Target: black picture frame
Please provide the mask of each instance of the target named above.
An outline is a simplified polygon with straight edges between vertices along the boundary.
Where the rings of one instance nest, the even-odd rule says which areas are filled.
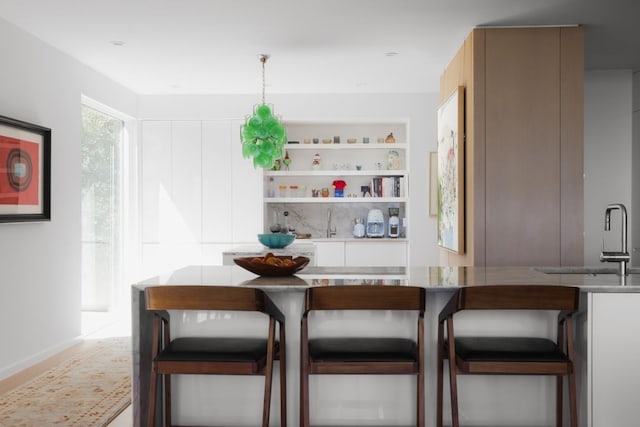
[[[0,116],[0,223],[50,221],[51,219],[51,129],[30,123],[3,116]]]

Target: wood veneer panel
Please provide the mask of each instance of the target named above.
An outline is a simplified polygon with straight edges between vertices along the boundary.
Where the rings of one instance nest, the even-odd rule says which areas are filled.
[[[471,86],[470,95],[467,99],[467,126],[466,130],[468,137],[467,151],[469,155],[467,165],[467,181],[469,192],[466,211],[468,216],[467,226],[473,231],[469,235],[467,240],[472,262],[468,265],[477,265],[482,266],[486,265],[486,249],[485,245],[486,235],[486,184],[485,177],[486,173],[485,138],[486,126],[485,128],[486,114],[485,106],[486,90],[485,85],[486,59],[485,55],[486,43],[486,30],[475,29],[472,34],[473,43],[470,47],[469,56],[471,79]]]
[[[486,265],[557,265],[560,258],[560,185],[560,45],[560,30],[556,28],[486,29],[485,58],[485,97],[486,207]]]
[[[584,159],[583,147],[584,133],[584,32],[582,27],[561,28],[561,31],[561,142],[561,265],[584,265],[584,181],[583,177]]]

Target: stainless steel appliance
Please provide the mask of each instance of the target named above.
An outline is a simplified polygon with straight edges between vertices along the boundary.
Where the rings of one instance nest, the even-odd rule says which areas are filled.
[[[388,237],[395,238],[399,237],[400,233],[399,210],[399,208],[389,208],[388,232]]]
[[[385,228],[384,215],[380,209],[371,209],[367,216],[366,233],[367,237],[384,237],[385,232]]]

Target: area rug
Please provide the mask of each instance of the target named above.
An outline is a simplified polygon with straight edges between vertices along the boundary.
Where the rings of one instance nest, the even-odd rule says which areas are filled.
[[[106,426],[131,403],[131,337],[117,337],[112,338],[88,339],[80,344],[80,348],[67,359],[38,376],[0,396],[0,427],[26,427],[71,426],[83,427]]]

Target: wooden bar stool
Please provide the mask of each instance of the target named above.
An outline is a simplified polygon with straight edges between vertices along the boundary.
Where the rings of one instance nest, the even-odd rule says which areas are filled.
[[[570,418],[572,427],[577,427],[577,403],[574,360],[573,316],[579,309],[579,289],[575,287],[535,285],[497,285],[460,288],[440,313],[438,323],[438,364],[437,427],[443,427],[443,379],[444,359],[449,359],[449,371],[452,421],[453,427],[459,427],[457,388],[457,374],[512,375],[545,375],[556,376],[556,422],[558,427],[563,426],[563,377],[568,377]],[[456,336],[454,329],[455,314],[464,310],[544,310],[552,312],[559,311],[556,338],[494,336]]]
[[[342,374],[383,374],[416,375],[417,405],[416,426],[424,427],[425,419],[425,404],[424,329],[425,289],[417,287],[353,285],[355,286],[335,286],[312,288],[307,289],[301,327],[301,362],[300,423],[301,427],[309,427],[310,422],[309,401],[309,375]],[[347,337],[309,338],[309,313],[315,310],[408,310],[416,312],[417,324],[417,336],[413,339],[386,337]]]
[[[265,377],[262,426],[268,427],[269,423],[273,366],[273,360],[280,359],[280,396],[281,426],[286,427],[286,404],[285,317],[267,295],[261,290],[252,288],[223,286],[154,286],[145,289],[146,309],[154,312],[153,338],[148,420],[150,427],[155,427],[156,393],[159,377],[164,377],[165,425],[171,427],[171,374],[261,375]],[[170,333],[170,322],[168,310],[207,310],[260,312],[268,316],[268,329],[264,337],[253,338],[241,337],[176,337],[172,339]],[[278,322],[279,340],[276,340],[276,323]]]

